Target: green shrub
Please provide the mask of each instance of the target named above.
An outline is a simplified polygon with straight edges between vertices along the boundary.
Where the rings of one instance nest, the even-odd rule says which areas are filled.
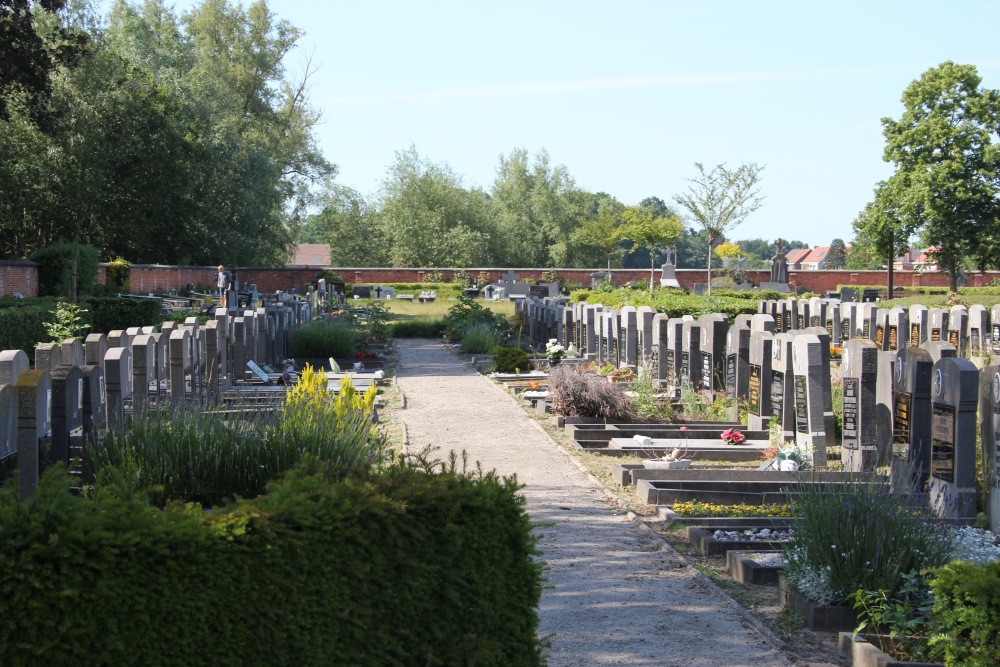
[[[494,349],[492,354],[492,358],[494,362],[494,370],[499,373],[512,373],[531,370],[532,366],[529,356],[524,350],[514,347],[501,347]]]
[[[934,652],[938,655],[943,654],[947,667],[993,667],[1000,664],[1000,643],[997,636],[1000,631],[1000,562],[992,562],[985,565],[974,565],[961,561],[954,561],[936,571],[930,585],[935,600],[933,610],[938,631],[930,640]]]
[[[337,322],[334,318],[318,319],[295,330],[292,334],[290,341],[290,353],[292,357],[297,358],[326,359],[330,357],[345,358],[353,357],[357,348],[361,341],[361,335],[359,331],[349,324]]]
[[[106,297],[92,297],[85,300],[84,304],[89,312],[90,331],[94,332],[105,333],[116,330],[123,330],[130,327],[155,326],[161,323],[164,319],[162,312],[162,305],[160,299],[153,299]]]
[[[45,326],[52,318],[52,313],[55,307],[55,299],[45,299],[45,305],[30,304],[20,307],[0,308],[0,349],[7,350],[23,350],[32,358],[34,348],[37,343],[49,340]],[[43,300],[30,300],[35,303]]]
[[[467,329],[462,340],[462,348],[464,353],[469,354],[485,354],[491,352],[498,344],[496,333],[494,328],[481,324],[476,324]]]
[[[85,499],[70,494],[68,477],[59,468],[44,475],[37,492],[23,503],[14,484],[0,489],[0,615],[0,652],[7,666],[94,664],[161,666],[184,665],[294,665],[298,666],[405,665],[504,665],[531,667],[542,664],[537,612],[542,583],[541,562],[535,558],[535,536],[515,479],[398,464],[376,473],[348,475],[315,462],[297,467],[261,497],[207,513],[177,502],[156,510],[137,498],[102,486]]]
[[[99,250],[86,245],[69,243],[57,243],[38,250],[29,258],[38,264],[38,292],[40,296],[58,296],[70,298],[70,284],[71,278],[70,263],[75,257],[77,260],[77,294],[89,294],[96,278],[99,264]]]
[[[130,276],[131,264],[125,259],[118,257],[107,264],[106,271],[106,285],[114,289],[119,292],[130,292]]]
[[[450,341],[460,341],[470,327],[481,325],[494,331],[498,340],[506,339],[508,327],[505,316],[495,312],[471,298],[463,296],[459,298],[458,302],[450,308],[444,319],[445,329],[445,334]]]
[[[570,292],[569,299],[569,303],[586,302],[592,293],[590,289],[582,289],[575,289]]]
[[[437,319],[419,319],[396,321],[389,324],[388,331],[388,335],[393,338],[431,338],[436,339],[441,338],[444,331],[444,320],[439,318]]]

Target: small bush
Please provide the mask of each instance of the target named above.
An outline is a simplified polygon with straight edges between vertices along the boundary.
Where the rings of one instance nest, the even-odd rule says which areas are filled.
[[[955,561],[936,571],[930,585],[935,601],[933,607],[938,632],[929,640],[936,655],[943,654],[947,667],[994,667],[1000,664],[1000,643],[997,638],[1000,631],[1000,561],[978,566],[960,561]]]
[[[38,292],[40,296],[58,296],[68,298],[73,297],[70,293],[71,279],[70,262],[75,258],[77,262],[77,294],[89,294],[96,278],[99,264],[99,249],[84,245],[69,243],[57,243],[38,250],[29,258],[38,264]]]
[[[494,362],[494,370],[499,373],[511,373],[531,370],[531,365],[530,358],[524,350],[514,347],[500,347],[493,351],[492,358]]]
[[[130,276],[131,264],[125,259],[119,257],[108,263],[106,269],[106,285],[114,289],[119,292],[130,292]]]
[[[506,318],[501,314],[495,312],[471,298],[462,296],[455,305],[451,306],[444,320],[445,326],[445,334],[450,341],[460,341],[471,326],[480,325],[495,331],[498,340],[505,339],[507,335],[507,327]]]
[[[635,413],[630,399],[619,386],[602,377],[584,372],[574,365],[560,365],[549,373],[549,392],[554,412],[559,415],[603,418],[612,421],[629,421],[635,419]]]
[[[330,357],[345,358],[352,358],[361,340],[361,334],[351,325],[324,319],[314,321],[294,331],[290,341],[290,353],[293,358],[326,359]]]
[[[462,341],[462,348],[464,353],[469,354],[485,354],[490,352],[498,345],[495,329],[481,324],[470,326],[466,331]]]
[[[163,321],[161,300],[155,299],[123,298],[113,297],[92,297],[85,300],[85,305],[89,312],[90,330],[94,332],[105,333],[115,330],[123,330],[130,327],[153,326],[157,325]]]

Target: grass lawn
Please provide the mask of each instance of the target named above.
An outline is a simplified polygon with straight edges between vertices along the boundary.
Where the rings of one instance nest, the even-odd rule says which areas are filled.
[[[416,300],[411,301],[396,299],[388,300],[383,302],[387,307],[392,316],[391,320],[398,321],[424,319],[430,320],[443,318],[451,306],[457,303],[457,298],[454,302],[446,298],[439,298],[432,302],[422,303]],[[501,313],[508,317],[514,315],[514,302],[508,300],[498,301],[476,300],[493,311]]]
[[[925,305],[929,308],[940,308],[945,306],[948,296],[946,295],[918,295],[884,301],[880,303],[880,307],[889,308],[899,305],[908,307],[915,304]],[[960,296],[970,304],[968,305],[981,304],[988,309],[1000,302],[1000,295],[972,294],[964,294]]]

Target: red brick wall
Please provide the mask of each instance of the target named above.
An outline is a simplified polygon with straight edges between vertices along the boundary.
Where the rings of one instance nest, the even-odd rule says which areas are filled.
[[[0,261],[0,296],[9,296],[16,292],[25,297],[38,297],[38,281],[37,266],[34,262],[22,261]]]
[[[131,265],[131,285],[134,293],[145,293],[159,290],[182,289],[189,283],[214,287],[216,280],[216,267],[182,267],[155,265]],[[314,283],[322,268],[276,268],[230,268],[241,283],[254,283],[262,294],[279,290],[304,292],[306,284]],[[844,271],[789,271],[789,282],[793,289],[799,287],[818,293],[836,290],[839,285],[886,285],[886,271]],[[456,269],[373,268],[334,268],[333,271],[348,283],[374,284],[422,282],[422,276],[432,272],[439,272],[446,282],[452,280]],[[944,273],[917,273],[896,271],[894,275],[894,285],[903,287],[930,286],[948,287],[948,276]],[[614,284],[621,285],[628,283],[648,284],[649,269],[613,269]],[[591,273],[604,269],[556,269],[559,279],[590,286]],[[705,271],[698,269],[677,269],[676,276],[682,288],[690,290],[695,283],[705,283]],[[496,281],[509,270],[497,267],[463,269],[475,279],[481,272],[489,273],[491,281]],[[981,286],[1000,276],[1000,272],[969,274],[969,286]],[[508,269],[523,279],[540,280],[546,269]],[[755,283],[769,280],[769,271],[751,271],[748,275]],[[16,289],[27,295],[37,293],[37,279],[33,279],[32,286],[25,289],[4,287],[4,294]],[[30,263],[7,262],[24,266],[23,271],[34,276],[34,265]],[[97,282],[104,282],[106,269],[102,265]],[[658,269],[654,275],[657,285],[661,274]]]

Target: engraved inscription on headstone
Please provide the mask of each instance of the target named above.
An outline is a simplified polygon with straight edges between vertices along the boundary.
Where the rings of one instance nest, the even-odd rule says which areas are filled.
[[[761,366],[757,364],[751,364],[750,369],[748,391],[748,409],[751,414],[760,414],[761,385]]]
[[[907,460],[911,433],[911,423],[912,393],[896,390],[893,393],[894,404],[893,415],[893,456],[902,461]]]
[[[933,477],[951,483],[955,483],[954,455],[955,407],[939,403],[934,403],[932,417],[932,449],[931,472]]]
[[[736,378],[737,354],[728,354],[726,360],[726,380],[725,384],[726,388],[726,394],[727,398],[735,398],[736,390]]]
[[[805,376],[794,376],[795,396],[795,409],[796,431],[800,433],[809,433],[807,379]]]
[[[842,421],[843,425],[844,447],[854,449],[858,448],[858,422],[859,382],[860,378],[843,378],[843,414]]]

